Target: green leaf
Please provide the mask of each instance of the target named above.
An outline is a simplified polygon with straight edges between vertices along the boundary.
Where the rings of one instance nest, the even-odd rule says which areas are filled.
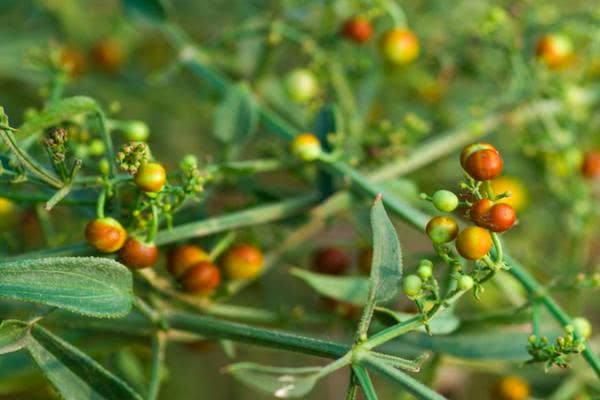
[[[223,100],[219,105],[214,114],[214,135],[222,142],[228,144],[235,144],[243,141],[255,133],[258,123],[258,111],[256,103],[248,87],[244,82],[230,87],[227,91]]]
[[[20,350],[22,348],[26,345],[26,338],[28,331],[28,326],[27,324],[17,320],[5,320],[0,325],[0,354],[5,354]]]
[[[460,325],[460,321],[450,307],[438,312],[429,322],[430,329],[432,334],[442,335],[450,333],[456,330]],[[414,314],[399,312],[382,307],[375,308],[375,315],[378,320],[386,325],[390,326],[404,321],[413,317],[418,314]],[[421,325],[418,330],[425,332],[425,327]]]
[[[398,290],[402,276],[402,267],[401,250],[398,238],[395,229],[388,216],[384,208],[381,198],[377,198],[372,206],[371,215],[371,223],[373,235],[373,254],[371,272],[371,290],[369,294],[369,301],[379,303],[391,300],[397,295]]]
[[[109,318],[121,317],[129,313],[132,305],[132,275],[126,267],[110,259],[93,257],[57,257],[0,263],[0,297],[20,301],[38,303],[56,307],[89,316]]]
[[[366,369],[358,364],[354,364],[356,365],[352,365],[352,369],[359,382],[363,392],[366,400],[377,400],[378,398],[370,377]]]
[[[141,400],[141,397],[128,387],[125,383],[108,371],[95,361],[75,347],[38,325],[32,325],[27,342],[27,348],[33,359],[63,398],[67,400],[94,399],[100,400],[104,399],[109,400],[115,399],[124,400],[134,399]]]
[[[32,135],[65,121],[82,114],[95,111],[98,109],[97,103],[91,98],[83,96],[76,96],[57,101],[52,103],[39,113],[21,125],[18,130],[16,136],[20,141]]]
[[[319,373],[322,368],[318,367],[287,368],[264,366],[258,364],[246,362],[232,364],[227,368],[227,372],[231,373],[234,377],[249,386],[272,395],[278,398],[297,398],[302,397],[312,390],[319,377]]]
[[[301,279],[317,292],[322,295],[333,299],[350,303],[357,305],[364,305],[367,299],[369,290],[369,281],[367,278],[358,276],[334,276],[312,272],[296,268],[292,268],[290,272],[292,275]]]
[[[130,18],[135,19],[143,20],[154,23],[159,23],[165,21],[167,16],[165,8],[162,1],[158,0],[123,0],[123,5],[125,12]]]

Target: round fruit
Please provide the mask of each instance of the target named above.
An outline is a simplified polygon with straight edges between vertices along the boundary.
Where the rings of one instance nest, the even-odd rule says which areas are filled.
[[[468,275],[462,275],[458,280],[458,289],[462,291],[466,291],[471,289],[474,285],[474,281],[472,277]]]
[[[112,218],[107,217],[93,220],[86,225],[85,232],[85,237],[88,243],[102,253],[111,253],[117,251],[122,248],[127,238],[127,232],[119,222]]]
[[[492,246],[492,239],[490,233],[485,229],[476,226],[472,226],[464,229],[458,236],[456,242],[456,247],[459,253],[465,258],[471,260],[478,260],[487,254],[490,250]]]
[[[395,28],[386,32],[381,39],[380,46],[381,51],[385,60],[395,65],[405,65],[411,63],[418,57],[420,48],[418,39],[410,30],[403,28]]]
[[[493,392],[493,400],[525,400],[529,397],[530,389],[528,383],[518,376],[507,376],[502,378],[495,384]]]
[[[495,232],[503,232],[510,229],[514,224],[516,220],[516,214],[514,210],[509,204],[499,203],[492,206],[488,214],[487,228]]]
[[[146,141],[150,134],[149,127],[145,122],[141,121],[131,121],[122,127],[125,134],[126,139],[129,141]]]
[[[585,154],[581,169],[583,176],[587,178],[595,178],[600,177],[600,151],[590,151]]]
[[[592,332],[592,326],[590,322],[585,318],[581,317],[577,317],[571,320],[571,324],[579,337],[586,339],[590,337]]]
[[[291,144],[291,151],[294,156],[304,161],[313,161],[319,158],[322,153],[322,149],[321,144],[319,140],[314,134],[310,133],[304,133],[299,135],[294,138]]]
[[[460,163],[463,168],[466,168],[466,163],[467,159],[477,151],[482,150],[492,150],[497,152],[497,149],[492,145],[488,143],[473,143],[466,146],[461,153],[460,159]]]
[[[353,41],[357,43],[364,43],[368,42],[371,38],[373,34],[373,28],[369,20],[363,17],[354,17],[345,23],[342,29],[342,35],[348,39]]]
[[[294,69],[287,77],[285,81],[285,88],[288,95],[291,99],[302,104],[308,102],[317,96],[320,90],[318,81],[314,74],[309,69]]]
[[[87,68],[85,56],[83,54],[80,50],[73,48],[65,48],[61,51],[59,62],[62,66],[66,68],[70,77],[73,78],[77,77],[83,74]]]
[[[420,277],[416,275],[409,275],[404,278],[402,282],[404,293],[409,297],[414,297],[418,295],[421,291],[422,285],[422,281]]]
[[[544,63],[549,69],[556,70],[562,69],[570,65],[574,58],[574,51],[573,44],[567,36],[560,34],[546,34],[538,41],[536,49],[536,54]]]
[[[134,180],[139,189],[145,192],[160,192],[164,187],[166,183],[166,172],[163,166],[158,163],[151,162],[142,165],[134,177]]]
[[[473,222],[479,226],[486,227],[487,218],[490,210],[494,204],[491,200],[485,198],[476,201],[469,210],[469,214],[470,218]]]
[[[94,47],[92,53],[93,53],[93,57],[97,65],[102,69],[108,72],[114,72],[121,68],[124,61],[125,54],[121,43],[115,39],[111,38],[100,40]]]
[[[457,235],[458,231],[458,226],[455,220],[449,217],[443,216],[437,216],[430,220],[426,227],[426,231],[429,237],[433,243],[438,244],[449,242],[455,239]]]
[[[527,189],[519,179],[506,176],[502,176],[490,181],[495,194],[498,195],[503,193],[510,192],[510,196],[496,201],[498,203],[503,203],[512,206],[516,212],[524,210],[529,202],[529,195]]]
[[[181,278],[193,265],[203,261],[210,261],[210,257],[204,250],[197,246],[187,244],[189,245],[183,245],[176,248],[169,252],[167,259],[167,269],[170,274],[177,279]]]
[[[418,276],[425,280],[429,279],[432,276],[433,272],[433,264],[431,261],[427,260],[422,260],[419,264],[417,271]]]
[[[134,238],[129,238],[120,250],[118,257],[119,261],[131,269],[141,269],[153,266],[158,261],[160,253],[158,247],[152,243],[144,243],[144,242]]]
[[[366,247],[362,247],[360,251],[358,257],[359,270],[365,275],[369,275],[371,271],[371,267],[373,254],[373,248],[370,246]]]
[[[210,293],[219,286],[221,279],[220,271],[211,261],[202,261],[192,266],[183,277],[182,282],[183,287],[186,292],[205,295]]]
[[[496,178],[501,174],[503,166],[503,161],[500,155],[496,150],[485,149],[476,151],[466,159],[464,167],[465,171],[474,179],[480,181],[490,180]]]
[[[313,261],[314,269],[320,273],[332,275],[341,275],[350,267],[350,261],[347,255],[340,249],[333,247],[326,247],[318,250],[314,256]]]
[[[458,197],[452,192],[447,190],[438,190],[433,194],[432,198],[432,202],[435,207],[440,211],[445,212],[452,212],[458,207],[459,201]]]
[[[264,265],[264,259],[262,251],[254,246],[247,244],[240,244],[234,246],[226,252],[224,256],[223,265],[228,277],[231,279],[252,279],[261,273]]]

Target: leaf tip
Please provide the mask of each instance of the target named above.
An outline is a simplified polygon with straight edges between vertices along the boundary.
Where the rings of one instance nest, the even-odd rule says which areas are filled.
[[[377,203],[382,201],[383,197],[382,193],[378,193],[375,197],[375,199],[373,201],[373,205],[376,205]]]

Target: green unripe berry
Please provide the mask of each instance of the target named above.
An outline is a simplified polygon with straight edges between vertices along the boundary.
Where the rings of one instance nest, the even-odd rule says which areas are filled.
[[[93,139],[89,145],[88,147],[88,151],[89,155],[94,156],[100,156],[104,154],[106,149],[105,145],[103,141],[99,139]]]
[[[432,275],[432,269],[431,265],[423,264],[418,267],[417,272],[418,276],[425,280],[429,279]]]
[[[458,286],[459,290],[464,291],[470,290],[474,285],[474,281],[472,277],[468,275],[462,275],[458,280]]]
[[[319,158],[322,154],[322,149],[321,144],[319,140],[314,134],[310,133],[304,133],[299,135],[294,138],[291,144],[291,151],[294,156],[304,161],[313,161]]]
[[[403,289],[406,295],[410,298],[417,296],[421,292],[422,284],[423,283],[420,277],[416,275],[409,275],[404,278],[402,285],[403,285]]]
[[[180,168],[184,170],[193,168],[197,167],[198,163],[198,160],[196,156],[191,154],[189,154],[184,156],[180,162]]]
[[[124,132],[126,137],[128,141],[134,141],[138,142],[147,140],[150,134],[149,127],[145,122],[141,121],[132,121],[127,123],[124,127]]]
[[[458,207],[459,201],[458,197],[453,193],[447,190],[438,190],[433,194],[432,198],[432,202],[435,207],[440,211],[445,212],[452,212]]]
[[[285,81],[285,88],[290,98],[299,103],[304,103],[308,102],[317,96],[319,92],[319,83],[312,71],[305,69],[294,69],[287,77]]]
[[[458,233],[458,226],[454,219],[447,217],[443,216],[439,216],[431,219],[426,227],[426,231],[429,237],[434,244],[440,244],[449,242],[455,239]]]
[[[575,331],[579,337],[584,338],[588,338],[591,336],[592,330],[592,326],[589,321],[585,318],[581,317],[575,317],[571,322]]]
[[[105,157],[98,162],[98,168],[102,175],[108,175],[110,170],[110,167],[109,162]]]

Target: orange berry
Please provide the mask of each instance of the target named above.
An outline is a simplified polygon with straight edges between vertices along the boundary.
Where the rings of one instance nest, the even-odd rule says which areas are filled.
[[[585,154],[581,169],[583,176],[587,178],[595,178],[600,177],[600,151],[589,151]]]
[[[346,22],[343,26],[342,31],[342,35],[348,39],[353,41],[357,43],[364,43],[368,42],[371,38],[373,34],[373,28],[369,20],[363,17],[354,17]]]
[[[134,238],[129,238],[125,243],[119,252],[118,260],[131,269],[141,269],[153,266],[158,261],[160,254],[158,247],[152,243],[149,244]]]
[[[451,241],[455,239],[458,233],[458,226],[456,222],[453,218],[445,216],[438,216],[431,219],[428,223],[426,227],[426,232],[433,243],[438,244],[446,243]]]
[[[465,258],[471,260],[478,260],[487,254],[490,250],[492,246],[492,239],[490,234],[487,230],[477,226],[472,226],[464,229],[458,236],[456,240],[456,247],[459,253]]]
[[[224,256],[223,265],[229,279],[251,279],[260,274],[264,265],[264,258],[261,250],[254,246],[247,244],[239,244],[228,250]]]
[[[166,183],[166,172],[163,166],[158,163],[151,162],[142,165],[134,176],[134,180],[139,189],[145,192],[160,192],[164,187]]]
[[[420,49],[418,38],[414,34],[412,31],[404,28],[395,28],[387,31],[383,36],[380,42],[380,48],[384,58],[389,62],[395,65],[405,65],[411,63],[418,57]]]
[[[90,221],[86,226],[85,231],[85,237],[88,243],[102,253],[111,253],[119,250],[125,242],[127,238],[127,233],[120,223],[115,219],[107,217],[108,218],[101,218]]]
[[[574,51],[572,42],[567,36],[560,34],[548,34],[541,37],[537,44],[536,50],[536,54],[549,69],[556,70],[562,69],[570,65],[574,59]]]
[[[493,400],[525,400],[529,397],[530,391],[529,383],[517,376],[507,376],[500,379],[495,385],[493,391]]]
[[[92,53],[94,59],[97,65],[102,69],[108,72],[114,72],[120,69],[125,59],[125,53],[121,42],[113,38],[107,38],[97,42],[93,48]]]
[[[203,261],[210,261],[210,257],[204,250],[197,246],[187,244],[189,245],[183,245],[176,248],[169,252],[167,259],[167,269],[170,274],[177,279],[181,278],[193,265]]]
[[[190,268],[185,274],[181,282],[185,291],[190,293],[204,295],[209,294],[220,285],[221,277],[220,271],[211,261],[201,261]]]

